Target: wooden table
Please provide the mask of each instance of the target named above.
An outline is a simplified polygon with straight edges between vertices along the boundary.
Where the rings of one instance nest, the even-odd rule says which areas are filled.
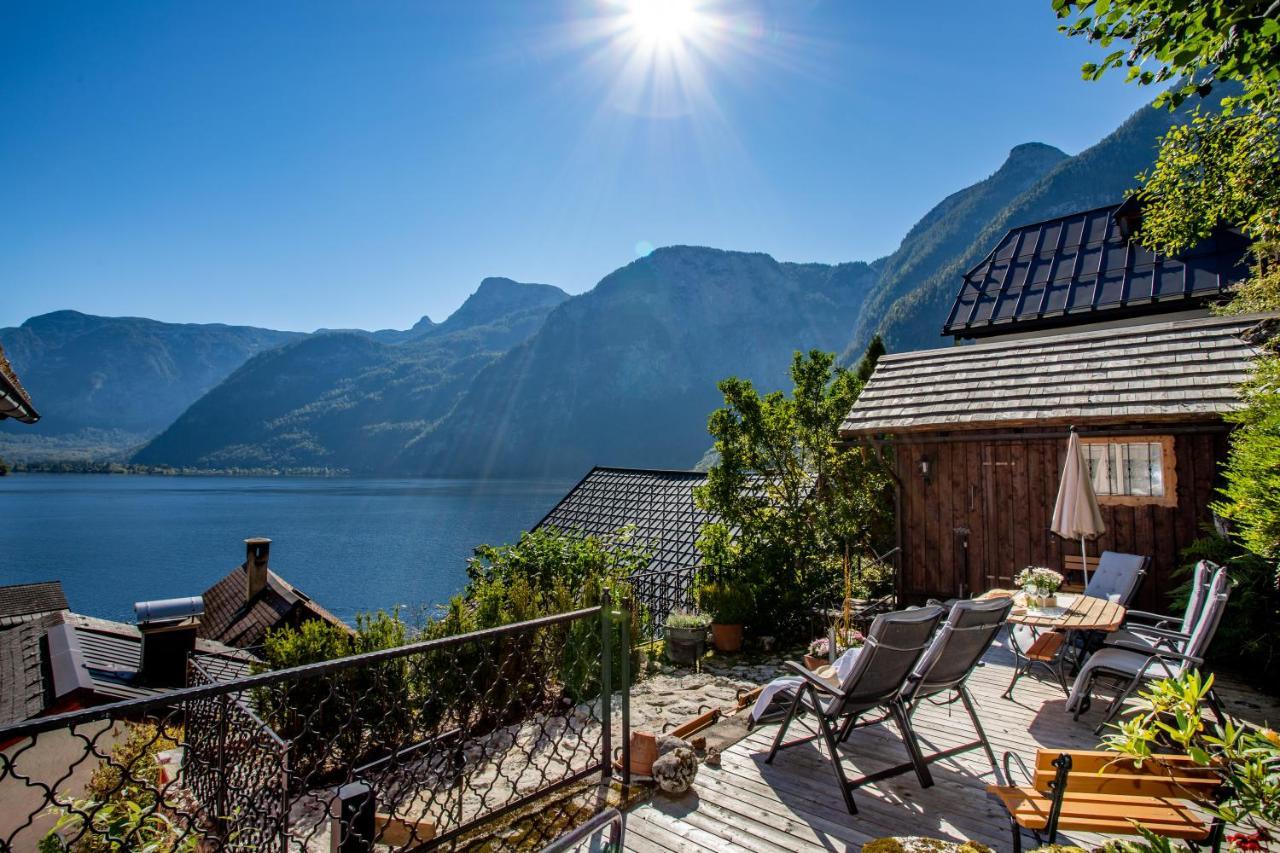
[[[1126,614],[1126,607],[1108,600],[1080,595],[1059,595],[1062,612],[1056,613],[1030,609],[1017,603],[1024,598],[1022,592],[1014,595],[1015,605],[1008,618],[1008,623],[1028,626],[1037,635],[1024,654],[1010,636],[1010,646],[1015,656],[1014,675],[1005,694],[1006,698],[1012,699],[1012,692],[1019,678],[1038,664],[1053,673],[1064,692],[1070,692],[1059,654],[1072,631],[1098,631],[1110,633],[1120,629]]]
[[[1056,615],[1029,609],[1018,604],[1019,597],[1015,596],[1015,606],[1007,620],[1012,623],[1059,631],[1071,630],[1112,632],[1119,630],[1126,616],[1126,608],[1121,604],[1094,597],[1059,595],[1065,612]]]

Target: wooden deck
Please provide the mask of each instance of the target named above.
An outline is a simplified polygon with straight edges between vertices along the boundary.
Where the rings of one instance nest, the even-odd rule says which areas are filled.
[[[777,726],[767,724],[727,750],[720,768],[701,766],[693,790],[677,800],[659,794],[626,815],[625,849],[639,852],[713,850],[730,853],[824,850],[860,850],[863,843],[878,837],[916,835],[980,841],[996,850],[1010,850],[1011,839],[1004,811],[984,789],[995,778],[981,748],[931,765],[935,785],[923,790],[911,772],[854,791],[859,814],[851,816],[846,811],[820,740],[780,752],[772,765],[763,763]],[[995,646],[969,681],[980,716],[998,758],[1006,751],[1018,752],[1031,764],[1037,748],[1096,749],[1098,740],[1092,733],[1107,703],[1099,702],[1077,723],[1065,711],[1065,696],[1056,685],[1030,677],[1020,680],[1012,702],[1001,697],[1011,675],[1011,656],[1002,648]],[[855,731],[841,750],[845,769],[851,778],[906,761],[906,753],[891,723]],[[918,733],[937,750],[973,739],[970,721],[961,706],[926,706],[913,717]],[[1231,712],[1249,720],[1275,722],[1279,716],[1274,700],[1228,688],[1222,692]],[[1097,836],[1081,836],[1070,839],[1088,846]],[[798,736],[800,728],[793,724],[788,737]],[[1026,836],[1027,850],[1035,847]]]

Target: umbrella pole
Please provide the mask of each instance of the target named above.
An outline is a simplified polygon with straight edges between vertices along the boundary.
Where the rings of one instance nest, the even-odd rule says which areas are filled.
[[[1082,565],[1084,584],[1087,589],[1089,581],[1087,562],[1087,554],[1085,537],[1081,536],[1082,560]]]

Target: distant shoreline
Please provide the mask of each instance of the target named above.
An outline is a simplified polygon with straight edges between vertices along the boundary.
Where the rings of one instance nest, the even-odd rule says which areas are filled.
[[[354,476],[348,468],[226,468],[220,469],[147,465],[113,462],[67,461],[41,461],[37,462],[9,462],[9,473],[88,474],[199,477],[204,476],[239,477],[299,477],[322,478],[348,478]]]

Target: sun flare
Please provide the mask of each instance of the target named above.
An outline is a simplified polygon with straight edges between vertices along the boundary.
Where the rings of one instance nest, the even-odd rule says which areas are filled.
[[[629,0],[625,5],[624,26],[639,43],[650,48],[671,48],[686,42],[694,41],[702,35],[708,22],[699,9],[696,0]]]

